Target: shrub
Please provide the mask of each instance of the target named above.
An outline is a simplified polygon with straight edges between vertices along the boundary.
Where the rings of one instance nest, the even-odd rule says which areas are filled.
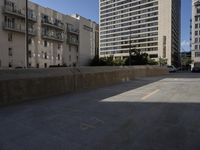
[[[125,64],[124,60],[118,59],[113,59],[113,57],[112,56],[108,57],[99,58],[99,56],[95,56],[91,61],[90,65],[93,66],[120,66]]]

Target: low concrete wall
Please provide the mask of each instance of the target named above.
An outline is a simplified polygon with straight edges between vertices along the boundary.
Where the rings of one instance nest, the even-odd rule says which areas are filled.
[[[70,92],[82,90],[87,89],[91,89],[106,86],[122,82],[126,82],[130,80],[134,79],[138,77],[157,76],[163,75],[168,73],[167,69],[154,66],[138,66],[134,67],[92,67],[70,68],[43,69],[14,70],[0,70],[0,105],[5,105],[20,102],[37,98],[62,94]]]

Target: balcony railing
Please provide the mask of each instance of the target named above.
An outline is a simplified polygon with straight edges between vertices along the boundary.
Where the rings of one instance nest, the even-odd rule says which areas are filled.
[[[68,25],[67,30],[68,32],[74,34],[79,35],[79,30],[74,28],[75,27],[69,27]]]
[[[24,13],[21,9],[17,9],[9,6],[3,6],[3,13],[6,14],[12,15],[16,17],[19,17],[25,19],[25,11]],[[29,14],[28,17],[29,21],[37,22],[35,21],[37,21],[37,17],[33,14]]]
[[[42,38],[46,39],[60,42],[64,42],[64,38],[63,35],[57,34],[54,33],[54,34],[47,32],[42,32]]]
[[[4,22],[3,24],[3,28],[4,30],[16,32],[25,34],[26,30],[24,26],[15,24],[16,23],[10,23]],[[30,28],[28,29],[29,35],[35,36],[36,35],[36,31],[34,29]]]
[[[79,45],[79,40],[78,40],[74,38],[68,38],[67,41],[67,43],[73,45],[77,45],[75,46]]]
[[[48,26],[53,28],[58,29],[63,31],[64,29],[64,24],[62,23],[58,23],[54,22],[54,23],[50,21],[47,19],[42,19],[41,21],[42,25]]]
[[[197,7],[200,6],[200,2],[198,1],[197,1],[193,4]]]

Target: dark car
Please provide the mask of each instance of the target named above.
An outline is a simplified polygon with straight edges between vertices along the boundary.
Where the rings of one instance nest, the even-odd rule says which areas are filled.
[[[24,69],[24,67],[18,66],[16,67],[14,68],[16,69]]]
[[[195,66],[195,67],[192,68],[192,72],[200,72],[200,67]]]
[[[167,66],[168,69],[170,73],[178,72],[177,71],[177,70],[173,65],[171,66]]]

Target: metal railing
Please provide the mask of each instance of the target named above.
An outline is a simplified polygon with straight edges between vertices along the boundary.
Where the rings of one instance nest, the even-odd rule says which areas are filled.
[[[64,30],[64,24],[63,23],[53,22],[49,21],[51,20],[46,19],[42,19],[41,22],[43,25],[46,25],[57,29]]]
[[[56,41],[63,42],[64,42],[64,38],[62,34],[63,33],[56,33],[46,32],[42,32],[42,38]]]
[[[76,34],[79,34],[79,29],[73,28],[75,27],[69,27],[68,25],[67,30],[68,32]]]
[[[19,24],[18,26],[16,23],[12,23],[4,22],[3,23],[2,25],[4,30],[12,31],[21,33],[25,33],[26,32],[25,27],[25,26]],[[36,31],[32,28],[29,28],[28,30],[30,35],[36,35]]]
[[[77,45],[79,45],[79,40],[78,40],[74,38],[68,38],[67,41],[68,44]]]
[[[3,13],[4,13],[16,16],[17,17],[24,18],[25,20],[25,15],[26,17],[25,12],[20,9],[14,8],[10,6],[3,6]],[[37,20],[37,16],[33,14],[29,14],[28,17],[29,20],[34,21],[36,22]]]

